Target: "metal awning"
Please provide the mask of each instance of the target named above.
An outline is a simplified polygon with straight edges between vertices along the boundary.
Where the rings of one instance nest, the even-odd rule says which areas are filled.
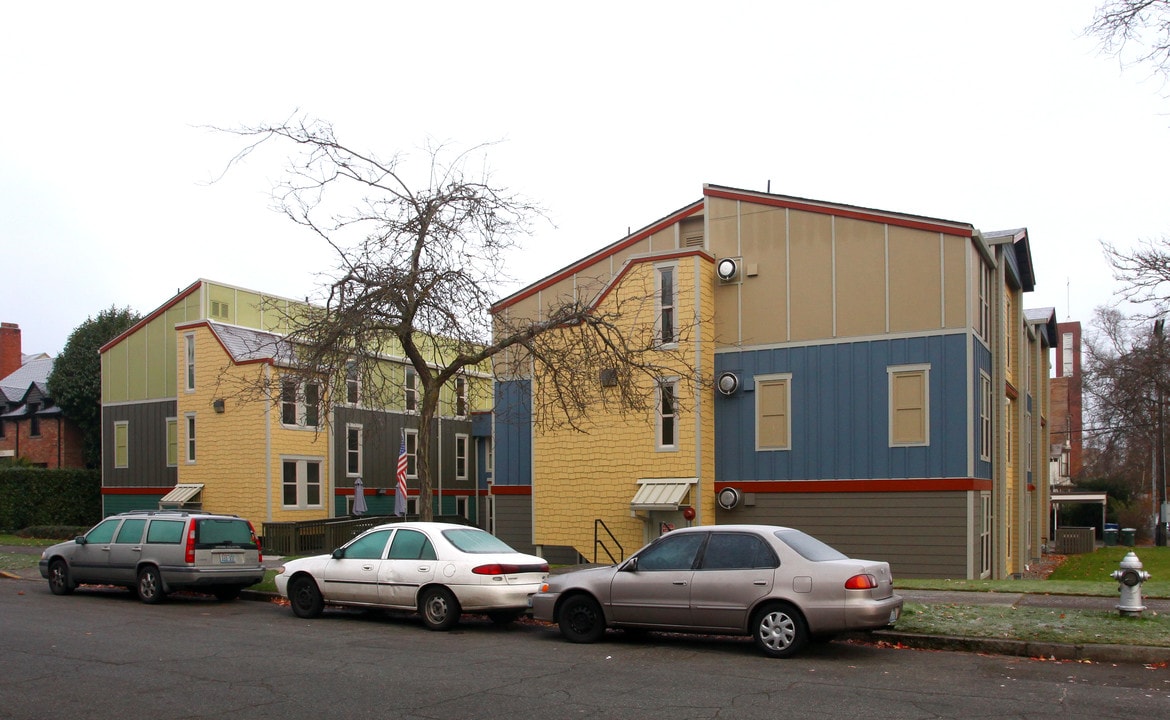
[[[1070,503],[1097,503],[1103,505],[1107,503],[1108,493],[1062,493],[1060,494],[1051,494],[1050,499],[1053,504]]]
[[[698,478],[646,478],[637,480],[639,487],[631,503],[631,510],[678,510],[680,504],[686,496],[691,486],[697,484]]]
[[[172,490],[159,500],[159,505],[160,509],[167,506],[181,507],[189,502],[196,496],[200,494],[204,486],[203,484],[179,484]]]

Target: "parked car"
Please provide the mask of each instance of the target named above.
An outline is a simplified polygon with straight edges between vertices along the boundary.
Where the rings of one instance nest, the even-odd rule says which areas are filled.
[[[759,525],[728,525],[683,528],[663,535],[620,564],[577,570],[553,576],[533,599],[533,617],[557,623],[563,636],[573,642],[589,643],[602,639],[607,627],[723,634],[751,634],[760,650],[771,657],[788,657],[800,651],[812,638],[826,638],[843,631],[867,631],[892,625],[899,618],[904,600],[894,593],[890,566],[885,562],[851,559],[817,539],[796,529]]]
[[[264,576],[261,548],[250,521],[236,516],[184,511],[128,511],[107,518],[75,540],[57,544],[45,549],[39,562],[40,574],[48,580],[51,591],[58,595],[70,594],[80,584],[121,585],[135,592],[144,603],[159,603],[171,591],[186,590],[208,593],[223,601],[235,599],[242,589],[261,581]]]
[[[518,553],[504,542],[479,528],[436,522],[402,522],[373,527],[327,555],[292,560],[281,567],[275,580],[278,591],[289,600],[293,613],[305,619],[320,615],[325,604],[418,611],[429,630],[446,630],[456,625],[462,612],[485,613],[496,623],[510,622],[529,609],[531,596],[541,587],[549,572],[548,562],[539,557]]]

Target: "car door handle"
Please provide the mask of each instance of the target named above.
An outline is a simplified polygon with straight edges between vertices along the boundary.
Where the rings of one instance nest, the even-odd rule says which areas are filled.
[[[678,581],[673,581],[672,585],[681,586],[685,586],[688,584],[687,581],[681,580],[676,580]]]
[[[431,571],[429,566],[419,566],[417,569],[418,572],[423,573]]]
[[[769,583],[765,580],[755,580],[757,581],[753,581],[753,585],[758,586],[765,586]]]
[[[367,564],[362,566],[362,570],[365,571],[369,571],[373,570],[373,566],[369,564]]]

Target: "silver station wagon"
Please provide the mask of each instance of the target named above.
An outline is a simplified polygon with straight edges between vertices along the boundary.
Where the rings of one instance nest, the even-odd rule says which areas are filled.
[[[144,603],[161,602],[168,592],[186,590],[211,594],[223,601],[235,599],[242,589],[261,581],[265,576],[260,545],[250,522],[236,516],[183,511],[133,511],[109,517],[75,540],[57,544],[44,550],[39,563],[40,574],[48,580],[51,591],[58,595],[69,594],[80,584],[112,585],[123,586],[134,591]]]
[[[702,633],[752,635],[758,648],[769,657],[786,657],[796,654],[813,638],[827,638],[838,632],[875,630],[894,624],[900,615],[904,599],[894,593],[889,563],[852,559],[800,530],[765,525],[727,525],[683,528],[660,537],[618,565],[583,569],[553,576],[533,598],[533,617],[558,624],[562,635],[572,642],[594,642],[602,638],[607,627]]]

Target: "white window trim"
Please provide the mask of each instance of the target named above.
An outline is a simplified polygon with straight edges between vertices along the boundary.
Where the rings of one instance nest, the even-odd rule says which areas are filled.
[[[791,451],[792,444],[792,373],[774,373],[754,376],[753,380],[756,386],[754,415],[755,433],[755,451]],[[788,422],[786,442],[786,446],[765,446],[761,444],[759,431],[760,419],[760,399],[759,384],[771,381],[783,381],[787,383],[786,404],[785,412]]]
[[[287,510],[299,510],[320,509],[324,507],[326,495],[326,480],[324,459],[318,456],[283,455],[280,458],[281,467],[280,484],[280,492],[281,508]],[[296,504],[284,504],[284,464],[290,462],[296,464]],[[310,463],[318,465],[319,504],[307,504],[308,478],[307,468]]]
[[[404,392],[403,401],[403,410],[408,413],[413,414],[417,414],[418,410],[418,382],[417,373],[412,366],[408,365],[404,367],[404,373],[403,388]]]
[[[184,386],[185,392],[190,393],[196,391],[195,368],[195,333],[186,333],[184,336]]]
[[[414,429],[406,429],[405,432],[408,462],[407,479],[418,479],[418,460],[417,456],[418,450],[418,431]]]
[[[678,293],[679,283],[678,262],[673,262],[655,264],[654,269],[655,325],[655,332],[660,348],[671,349],[678,347],[679,325]],[[663,341],[662,334],[661,320],[664,306],[670,308],[672,321],[672,338],[668,341]],[[663,270],[670,270],[672,279],[670,303],[664,303],[661,290],[661,279]]]
[[[351,360],[346,363],[346,374],[345,383],[347,404],[353,407],[360,407],[363,395],[363,391],[360,373],[360,368],[356,361]],[[357,399],[351,402],[349,399],[351,385],[354,389],[354,394]],[[355,377],[350,377],[351,368]]]
[[[196,464],[196,457],[197,445],[196,447],[197,436],[196,413],[190,412],[184,414],[184,431],[183,454],[186,464],[191,465]]]
[[[346,424],[345,443],[345,459],[346,477],[353,478],[362,476],[364,467],[364,434],[363,425],[352,423]],[[349,440],[350,432],[357,431],[357,447],[356,451],[357,459],[357,471],[350,471],[349,455],[354,451],[350,449]]]
[[[467,378],[462,376],[457,376],[454,380],[454,402],[453,413],[455,417],[461,418],[466,417],[470,414],[470,410],[468,402],[468,385]],[[461,403],[463,412],[459,412]]]
[[[165,419],[166,457],[167,467],[177,467],[179,463],[180,451],[179,444],[179,425],[177,417],[172,416]],[[171,461],[170,452],[170,429],[173,423],[174,428],[175,438],[175,445],[174,462]]]
[[[887,403],[888,421],[888,439],[890,447],[925,447],[930,445],[931,434],[930,419],[931,410],[930,403],[930,373],[931,367],[930,363],[918,364],[896,365],[887,367],[888,385]],[[894,438],[894,392],[895,378],[898,374],[923,372],[924,395],[923,406],[923,442],[896,442]]]
[[[320,383],[313,381],[290,381],[295,388],[294,393],[294,406],[295,422],[291,424],[284,422],[284,406],[286,402],[284,398],[284,387],[287,380],[282,380],[281,384],[280,407],[280,419],[282,427],[289,429],[303,429],[315,431],[320,427],[321,419],[322,393],[322,387]],[[317,424],[311,425],[307,424],[306,388],[314,384],[317,388]]]
[[[129,468],[130,463],[129,456],[129,447],[130,443],[129,432],[129,421],[114,421],[114,469],[124,469]],[[125,428],[126,446],[124,461],[121,465],[118,462],[117,444],[118,442],[118,432],[119,428]]]
[[[468,434],[460,433],[455,433],[455,467],[457,480],[467,480],[470,474],[470,438]],[[462,447],[462,473],[460,473],[460,451]]]
[[[678,399],[679,377],[665,377],[659,379],[655,391],[655,440],[656,450],[660,452],[675,452],[679,450],[680,425],[678,407]],[[662,388],[668,385],[673,388],[674,407],[672,416],[673,422],[673,444],[664,444],[662,435],[664,417],[662,403]]]
[[[994,397],[991,380],[986,372],[980,371],[980,460],[990,463],[993,444],[993,425],[992,410],[994,403]]]
[[[456,497],[456,514],[468,519],[469,517],[470,497],[465,495]]]

